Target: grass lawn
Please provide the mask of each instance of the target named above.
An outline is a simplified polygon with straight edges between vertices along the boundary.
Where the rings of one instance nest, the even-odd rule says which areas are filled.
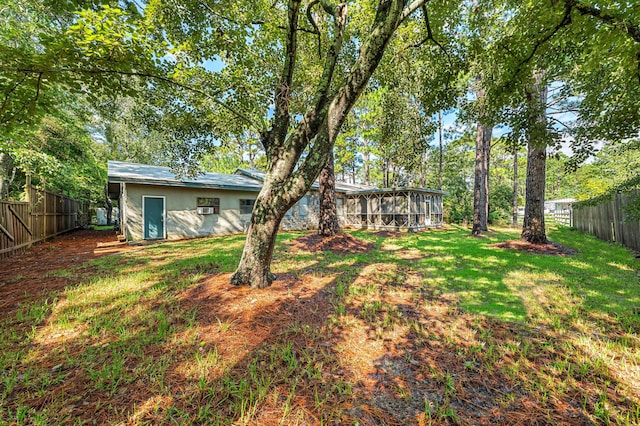
[[[566,228],[550,229],[551,240],[579,251],[574,256],[550,256],[497,248],[492,245],[518,237],[516,230],[496,229],[485,238],[471,238],[467,229],[453,228],[387,238],[367,231],[350,232],[354,237],[373,243],[372,251],[350,254],[300,251],[293,243],[302,233],[283,233],[279,237],[272,269],[280,279],[264,291],[232,287],[227,279],[236,266],[245,240],[243,235],[164,243],[92,261],[78,268],[50,272],[69,281],[66,290],[51,292],[0,316],[0,424],[390,424],[640,424],[640,263],[625,249]]]

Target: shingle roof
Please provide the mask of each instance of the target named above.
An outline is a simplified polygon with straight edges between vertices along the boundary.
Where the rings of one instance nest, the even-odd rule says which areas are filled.
[[[351,184],[339,181],[335,181],[336,191],[346,193],[352,191],[371,190],[376,188],[371,186],[355,184]],[[236,170],[236,174],[245,176],[262,181],[264,181],[265,173],[261,171],[253,169],[246,169],[240,168]],[[319,182],[316,180],[312,185],[311,189],[315,190],[319,190]]]
[[[108,161],[108,183],[131,183],[204,188],[222,189],[259,192],[266,173],[253,169],[239,169],[233,174],[205,173],[194,178],[178,177],[167,167],[155,166],[116,161]],[[370,186],[336,182],[336,191],[348,194],[360,194],[404,191],[408,190],[441,194],[446,194],[446,192],[424,188],[411,188],[407,187],[397,188],[377,188]],[[317,181],[312,184],[312,189],[319,190],[319,185]]]
[[[108,182],[113,183],[125,182],[130,183],[149,184],[173,186],[196,187],[259,192],[262,186],[262,182],[250,177],[233,174],[208,173],[192,178],[183,177],[179,178],[167,167],[153,166],[126,162],[112,161],[108,161]]]
[[[346,191],[346,195],[357,195],[386,193],[405,192],[418,192],[435,194],[446,195],[449,193],[446,191],[439,190],[427,188],[411,187],[394,187],[392,188],[379,188],[365,189]]]

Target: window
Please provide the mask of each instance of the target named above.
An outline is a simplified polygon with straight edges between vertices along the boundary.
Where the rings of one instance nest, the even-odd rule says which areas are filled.
[[[240,214],[251,214],[254,206],[255,200],[251,199],[241,199],[239,200],[240,204]]]
[[[203,207],[207,208],[211,208],[213,214],[219,214],[220,208],[220,199],[218,198],[210,198],[198,197],[197,200],[197,207],[199,208]]]
[[[336,197],[336,206],[337,214],[342,216],[343,214],[344,216],[344,208],[345,202],[344,198],[340,197]]]
[[[297,202],[298,208],[298,213],[299,217],[304,219],[308,216],[309,206],[308,208],[309,201],[308,196],[305,196]]]

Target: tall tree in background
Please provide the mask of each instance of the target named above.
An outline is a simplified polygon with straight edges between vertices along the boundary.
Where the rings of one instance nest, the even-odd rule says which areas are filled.
[[[438,189],[442,191],[443,179],[443,126],[442,111],[439,111],[438,114]]]
[[[15,170],[13,166],[13,160],[11,156],[8,152],[0,152],[0,200],[4,200],[8,199],[9,193],[9,188],[12,181],[13,174]]]
[[[146,111],[151,107],[144,100],[128,97],[118,96],[93,105],[97,115],[94,125],[95,130],[104,136],[103,142],[105,151],[104,156],[111,160],[162,166],[167,166],[170,162],[167,150],[168,138],[160,129],[150,128],[146,123]]]
[[[519,145],[516,140],[512,142],[513,156],[513,178],[512,183],[513,201],[512,206],[513,210],[512,215],[512,226],[516,227],[518,226],[519,206],[518,199],[519,201],[518,192],[519,188],[518,179],[518,159]]]
[[[531,88],[527,93],[527,116],[528,120],[527,143],[526,200],[521,238],[525,241],[534,244],[544,244],[548,242],[546,232],[544,214],[546,163],[548,140],[548,128],[546,116],[547,90],[543,72],[537,72],[534,77],[534,82]]]
[[[484,231],[488,230],[489,202],[489,176],[490,154],[492,131],[492,126],[488,126],[478,121],[476,133],[476,145],[474,183],[474,212],[473,219],[472,234],[478,236]]]
[[[476,145],[474,183],[473,189],[474,197],[472,235],[478,236],[483,232],[488,230],[489,212],[489,181],[490,155],[493,126],[493,114],[502,107],[497,97],[491,100],[485,86],[491,84],[492,71],[495,66],[486,52],[492,48],[491,44],[496,34],[501,31],[498,24],[503,13],[503,4],[489,1],[481,2],[474,1],[472,11],[469,16],[468,22],[467,47],[469,51],[469,74],[473,73],[470,90],[475,92],[475,102],[468,103],[466,113],[476,120]]]
[[[337,212],[335,187],[334,158],[332,150],[327,160],[326,164],[320,173],[319,179],[320,187],[320,197],[318,234],[325,236],[332,236],[339,232],[340,228]]]

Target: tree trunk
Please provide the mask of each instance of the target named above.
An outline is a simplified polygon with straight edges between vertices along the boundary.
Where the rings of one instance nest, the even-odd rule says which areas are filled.
[[[488,172],[492,127],[486,126],[479,122],[477,126],[476,142],[474,188],[474,206],[472,235],[479,235],[484,231],[488,230],[487,224],[488,218]]]
[[[278,229],[285,214],[306,192],[313,181],[309,181],[306,185],[299,185],[291,186],[288,191],[284,189],[287,185],[287,176],[283,169],[274,166],[265,176],[262,188],[256,199],[247,233],[247,237],[240,262],[236,271],[231,278],[231,283],[235,285],[249,285],[253,288],[263,288],[269,286],[275,278],[270,269]]]
[[[282,218],[288,209],[306,193],[327,162],[338,134],[349,112],[361,94],[379,63],[391,37],[403,19],[418,8],[423,2],[415,1],[406,9],[402,0],[385,0],[380,2],[370,33],[359,49],[359,56],[335,93],[330,94],[332,79],[341,49],[342,35],[347,19],[347,6],[343,2],[331,9],[334,20],[333,43],[327,50],[322,78],[318,85],[314,101],[292,131],[289,106],[297,50],[296,37],[301,0],[290,0],[287,33],[283,68],[275,91],[272,127],[260,136],[265,149],[268,165],[262,188],[256,200],[244,250],[238,267],[231,280],[233,284],[260,287],[268,286],[274,278],[270,268],[277,231]]]
[[[243,285],[248,284],[253,288],[264,288],[270,285],[276,277],[270,270],[278,227],[279,227],[283,214],[279,214],[275,211],[262,210],[259,214],[254,207],[254,212],[248,229],[246,241],[241,260],[236,271],[231,279],[231,283],[235,285]],[[258,198],[271,204],[276,197],[266,195],[262,190]]]
[[[546,114],[547,89],[542,84],[542,73],[537,73],[536,78],[536,83],[528,94],[529,122],[527,156],[526,189],[525,209],[521,239],[533,244],[544,244],[548,242],[546,234],[544,216],[544,207],[546,172],[546,149],[547,145]]]
[[[335,187],[334,164],[334,158],[333,153],[331,153],[323,170],[321,171],[319,179],[320,187],[320,199],[319,218],[318,233],[323,236],[332,236],[339,232],[340,228],[337,213]]]
[[[383,185],[386,189],[387,188],[390,186],[389,183],[389,160],[384,160],[383,165]]]
[[[367,150],[363,153],[364,161],[364,169],[365,167],[364,174],[364,181],[365,185],[370,185],[370,154]]]
[[[483,205],[484,212],[483,216],[485,220],[482,224],[482,231],[488,231],[489,209],[490,206],[489,191],[490,157],[492,132],[493,127],[485,127],[483,145],[484,143],[483,158],[483,189],[484,207]]]
[[[0,200],[4,200],[8,199],[9,193],[9,187],[10,187],[13,162],[11,157],[8,153],[0,152]]]
[[[546,146],[538,146],[530,142],[528,146],[526,188],[526,195],[525,208],[521,238],[525,241],[535,244],[544,244],[548,242],[546,235],[544,216],[544,203],[546,164]]]
[[[442,191],[443,179],[443,129],[442,114],[441,110],[438,114],[439,124],[439,151],[438,174],[438,189]]]
[[[517,144],[514,144],[513,161],[513,212],[512,225],[517,228],[518,222],[518,148]]]

